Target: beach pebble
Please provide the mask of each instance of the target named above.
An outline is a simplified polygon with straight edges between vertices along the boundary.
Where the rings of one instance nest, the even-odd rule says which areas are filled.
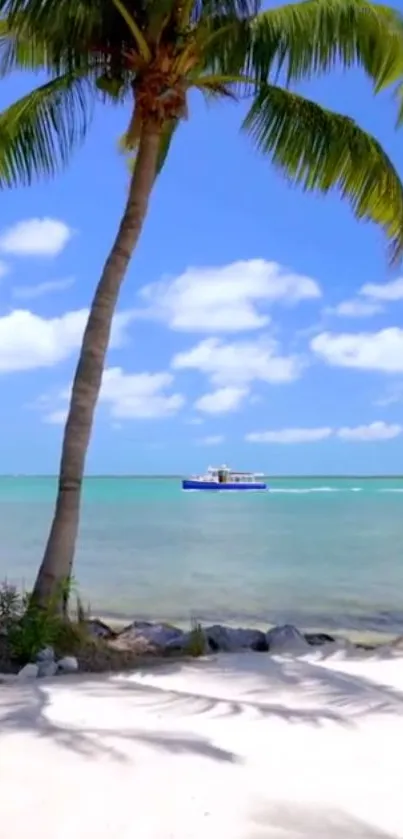
[[[53,660],[44,660],[39,663],[38,668],[38,677],[40,678],[53,677],[58,671],[58,664]]]
[[[221,625],[214,625],[206,628],[205,632],[212,651],[233,652],[245,649],[257,651],[267,652],[269,648],[265,635],[262,631],[255,629],[234,628]]]
[[[57,662],[57,671],[64,673],[74,673],[78,671],[78,662],[76,658],[72,656],[65,656]]]
[[[269,630],[266,634],[266,639],[271,653],[280,654],[300,654],[309,650],[310,645],[299,630],[295,627],[291,625],[285,625],[283,626],[277,626]]]
[[[153,624],[146,622],[135,621],[120,632],[118,637],[123,640],[131,642],[145,641],[149,644],[162,649],[166,647],[174,641],[178,643],[180,639],[184,634],[182,630],[176,627],[165,624]]]
[[[52,646],[48,646],[44,648],[37,654],[36,661],[38,664],[42,662],[53,662],[55,658],[54,650]]]
[[[22,667],[18,674],[18,679],[24,680],[28,680],[37,678],[39,670],[38,665],[33,663],[29,663]]]

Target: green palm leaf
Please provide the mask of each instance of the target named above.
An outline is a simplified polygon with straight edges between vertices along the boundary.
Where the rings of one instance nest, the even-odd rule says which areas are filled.
[[[57,0],[56,9],[54,0],[0,0],[0,13],[9,23],[15,31],[21,26],[30,28],[37,33],[41,32],[47,36],[58,35],[66,44],[69,40],[71,47],[82,42],[100,26],[108,11],[108,6],[112,6],[109,0],[105,3],[99,0]]]
[[[358,127],[352,119],[326,110],[315,103],[280,87],[265,85],[258,94],[243,124],[243,128],[249,132],[260,150],[270,156],[271,160],[293,183],[300,184],[306,190],[316,190],[325,193],[336,187],[343,197],[348,200],[357,218],[370,220],[382,225],[391,244],[391,255],[393,262],[401,257],[403,252],[403,187],[396,170],[378,142],[370,135]]]
[[[61,56],[53,55],[51,46],[46,38],[39,39],[29,30],[21,26],[19,35],[11,29],[5,20],[0,20],[0,74],[1,78],[16,70],[23,71],[46,70],[50,72],[62,69]],[[67,49],[65,55],[67,60]]]
[[[283,73],[287,84],[327,72],[341,65],[345,67],[361,66],[372,80],[377,90],[402,78],[403,74],[403,18],[396,10],[364,0],[303,0],[267,10],[248,20],[227,17],[213,18],[203,23],[200,39],[204,44],[204,58],[215,71],[229,74],[242,73],[254,77],[256,81],[274,81]]]
[[[385,6],[361,0],[305,0],[301,2],[278,7],[260,14],[251,24],[251,54],[250,63],[262,78],[267,78],[268,70],[267,59],[276,43],[276,58],[280,69],[284,68],[288,82],[331,70],[340,63],[344,66],[361,65],[378,88],[401,77],[403,70],[403,23],[400,13]]]
[[[41,86],[15,103],[0,114],[0,189],[18,184],[29,185],[35,176],[51,176],[62,167],[66,166],[74,149],[85,138],[92,114],[94,98],[92,80],[86,76],[66,74]]]

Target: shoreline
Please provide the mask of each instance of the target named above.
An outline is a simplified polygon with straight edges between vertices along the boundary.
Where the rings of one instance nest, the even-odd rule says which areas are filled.
[[[345,640],[355,645],[366,645],[376,647],[393,642],[403,636],[398,632],[385,632],[369,630],[353,630],[341,627],[336,629],[332,626],[324,624],[292,624],[303,634],[319,634],[324,633],[332,636],[337,640]],[[191,620],[174,620],[167,618],[144,617],[138,618],[115,617],[103,612],[91,613],[90,619],[104,623],[114,632],[120,632],[131,625],[136,620],[147,622],[153,625],[160,625],[173,626],[185,632],[191,628]],[[255,621],[250,621],[244,624],[240,621],[232,620],[218,621],[196,620],[202,628],[213,624],[224,626],[233,629],[259,630],[265,632],[281,624],[277,623]]]

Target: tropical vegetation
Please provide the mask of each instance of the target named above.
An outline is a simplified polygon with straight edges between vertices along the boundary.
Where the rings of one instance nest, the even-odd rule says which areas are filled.
[[[399,98],[403,64],[403,29],[400,14],[388,7],[363,0],[307,0],[262,10],[259,0],[0,0],[0,74],[4,78],[16,70],[44,72],[44,82],[0,114],[0,188],[29,185],[37,178],[53,176],[70,162],[71,155],[86,137],[97,101],[114,108],[122,104],[130,110],[123,146],[135,157],[129,189],[118,231],[95,292],[72,387],[70,405],[64,433],[56,507],[49,537],[33,593],[37,604],[48,604],[71,574],[78,529],[82,480],[112,323],[120,289],[146,217],[151,193],[181,122],[188,118],[189,93],[193,88],[210,101],[248,101],[248,110],[240,127],[265,156],[290,182],[325,194],[335,188],[349,203],[355,216],[382,226],[390,245],[391,259],[398,260],[403,250],[403,186],[392,163],[375,138],[360,128],[351,117],[334,113],[296,92],[298,84],[343,65],[347,70],[360,65],[377,93],[390,85]],[[173,213],[181,221],[173,196]]]

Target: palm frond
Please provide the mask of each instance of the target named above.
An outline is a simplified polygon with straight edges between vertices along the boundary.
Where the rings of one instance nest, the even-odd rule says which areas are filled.
[[[0,79],[14,71],[43,71],[59,75],[73,68],[70,58],[70,50],[65,46],[62,50],[54,51],[48,38],[38,36],[27,27],[21,25],[15,30],[4,20],[0,20]]]
[[[25,37],[16,37],[12,35],[6,21],[0,21],[0,78],[15,70],[26,70],[31,71],[45,68],[48,62],[48,48],[45,42],[37,44],[33,38]]]
[[[361,65],[378,89],[403,77],[403,19],[398,11],[367,0],[305,0],[271,9],[261,13],[251,23],[250,49],[248,63],[260,79],[267,80],[273,64],[273,50],[278,70],[284,70],[288,83],[329,71],[341,64],[345,67]]]
[[[58,0],[56,9],[54,0],[0,0],[0,15],[7,20],[14,31],[18,31],[19,27],[29,27],[32,31],[39,32],[49,36],[58,33],[73,45],[87,38],[102,21],[105,16],[106,7],[102,0]]]
[[[392,261],[400,259],[403,253],[403,187],[396,170],[376,139],[358,127],[352,119],[329,111],[312,102],[281,87],[265,85],[258,94],[243,124],[243,128],[250,133],[258,148],[270,157],[271,161],[294,183],[299,184],[306,190],[317,190],[323,193],[335,188],[348,200],[357,218],[370,220],[382,226],[390,243]]]
[[[397,10],[365,0],[303,0],[270,9],[247,19],[225,13],[200,21],[196,37],[203,50],[205,66],[213,72],[232,73],[244,73],[255,78],[257,84],[263,81],[276,81],[283,73],[287,84],[327,72],[341,65],[345,67],[361,66],[371,79],[376,91],[403,78],[403,19]]]
[[[238,102],[243,92],[250,84],[250,80],[241,75],[205,74],[201,74],[189,74],[188,79],[189,86],[194,88],[200,91],[208,103],[222,99],[230,99],[235,102]]]
[[[262,4],[261,0],[194,0],[191,16],[191,22],[194,24],[201,20],[224,16],[235,18],[239,20],[247,20],[253,18],[259,11]]]
[[[151,59],[151,52],[148,43],[137,22],[134,14],[132,14],[122,0],[111,0],[125,22],[135,42],[139,53],[143,60],[148,63]]]
[[[403,124],[403,82],[400,82],[397,86],[395,93],[395,99],[397,103],[398,107],[398,112],[396,121],[396,125],[399,129]]]
[[[52,176],[69,162],[72,153],[85,137],[91,119],[94,101],[94,85],[91,77],[67,74],[46,83],[18,101],[0,114],[0,188],[9,187],[18,184],[29,185],[35,177]]]

